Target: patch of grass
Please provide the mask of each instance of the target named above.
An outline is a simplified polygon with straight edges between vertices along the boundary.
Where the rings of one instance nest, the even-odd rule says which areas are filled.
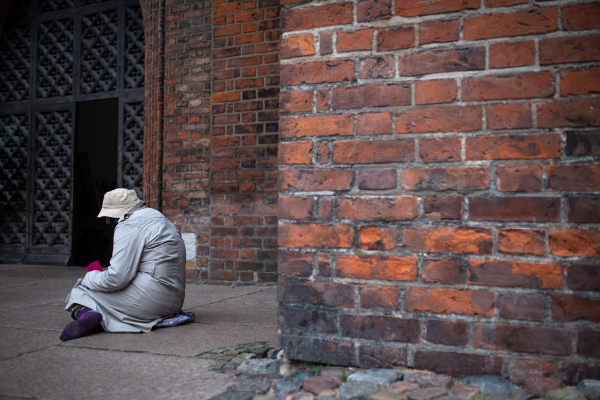
[[[311,365],[311,366],[307,368],[313,373],[314,377],[315,376],[321,375],[320,374],[323,369],[324,368],[330,366],[328,365],[320,364]]]
[[[347,382],[348,376],[345,371],[343,371],[341,376],[340,379],[341,382]]]

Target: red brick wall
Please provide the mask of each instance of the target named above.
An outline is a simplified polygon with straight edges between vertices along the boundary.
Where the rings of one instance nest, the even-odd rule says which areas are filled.
[[[280,195],[279,222],[280,321],[282,342],[288,358],[365,367],[405,365],[461,376],[473,374],[498,374],[520,383],[529,374],[558,377],[569,382],[600,377],[600,163],[600,63],[600,2],[530,2],[526,0],[418,0],[414,1],[366,0],[318,2],[282,0],[279,178]]]
[[[272,282],[276,280],[277,233],[277,161],[279,89],[279,3],[273,0],[219,1],[198,0],[161,2],[149,0],[143,4],[146,27],[147,76],[144,196],[150,205],[161,209],[176,225],[188,240],[192,238],[195,254],[188,259],[188,278],[201,280],[247,282]]]

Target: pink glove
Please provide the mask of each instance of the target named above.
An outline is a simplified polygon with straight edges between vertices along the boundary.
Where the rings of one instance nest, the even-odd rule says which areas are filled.
[[[86,267],[87,271],[93,271],[95,270],[103,272],[101,271],[103,271],[99,262],[99,261],[95,260],[97,261],[95,261]]]

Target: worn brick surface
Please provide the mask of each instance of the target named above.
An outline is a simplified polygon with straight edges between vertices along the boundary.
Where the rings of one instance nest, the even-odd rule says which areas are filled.
[[[282,43],[287,47],[282,61],[279,175],[280,205],[279,243],[290,280],[307,279],[354,287],[353,310],[341,305],[329,337],[314,333],[304,341],[355,347],[351,356],[345,346],[340,352],[358,366],[379,367],[405,363],[456,376],[495,374],[523,383],[528,375],[572,381],[595,375],[594,356],[586,356],[598,331],[598,267],[600,256],[600,170],[598,166],[600,116],[598,3],[580,0],[561,2],[514,0],[432,0],[402,1],[374,0],[304,1],[283,4]],[[318,296],[304,298],[298,293],[301,306],[316,311],[326,306]],[[318,349],[332,354],[310,355],[316,359],[339,360],[333,348],[322,345]],[[407,330],[408,337],[399,338],[384,328],[385,322]],[[419,334],[411,337],[408,322],[419,320]],[[408,349],[398,344],[409,339]],[[290,291],[285,304],[293,304]]]

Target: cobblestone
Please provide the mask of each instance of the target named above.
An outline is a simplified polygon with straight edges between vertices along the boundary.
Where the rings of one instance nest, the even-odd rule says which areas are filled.
[[[264,365],[279,365],[284,361],[281,349],[264,342],[258,342],[225,349],[219,349],[198,357],[208,359],[215,359],[215,365],[211,370],[234,376],[239,380],[225,391],[210,400],[411,400],[600,400],[600,381],[589,379],[580,382],[577,387],[565,387],[563,382],[555,378],[541,378],[533,376],[520,387],[498,376],[473,376],[462,379],[453,378],[447,375],[409,369],[363,369],[314,365],[307,363],[299,363],[299,367],[285,370],[293,372],[286,376],[279,373],[261,374],[255,372],[264,370]],[[244,368],[251,362],[263,366],[255,369]]]

